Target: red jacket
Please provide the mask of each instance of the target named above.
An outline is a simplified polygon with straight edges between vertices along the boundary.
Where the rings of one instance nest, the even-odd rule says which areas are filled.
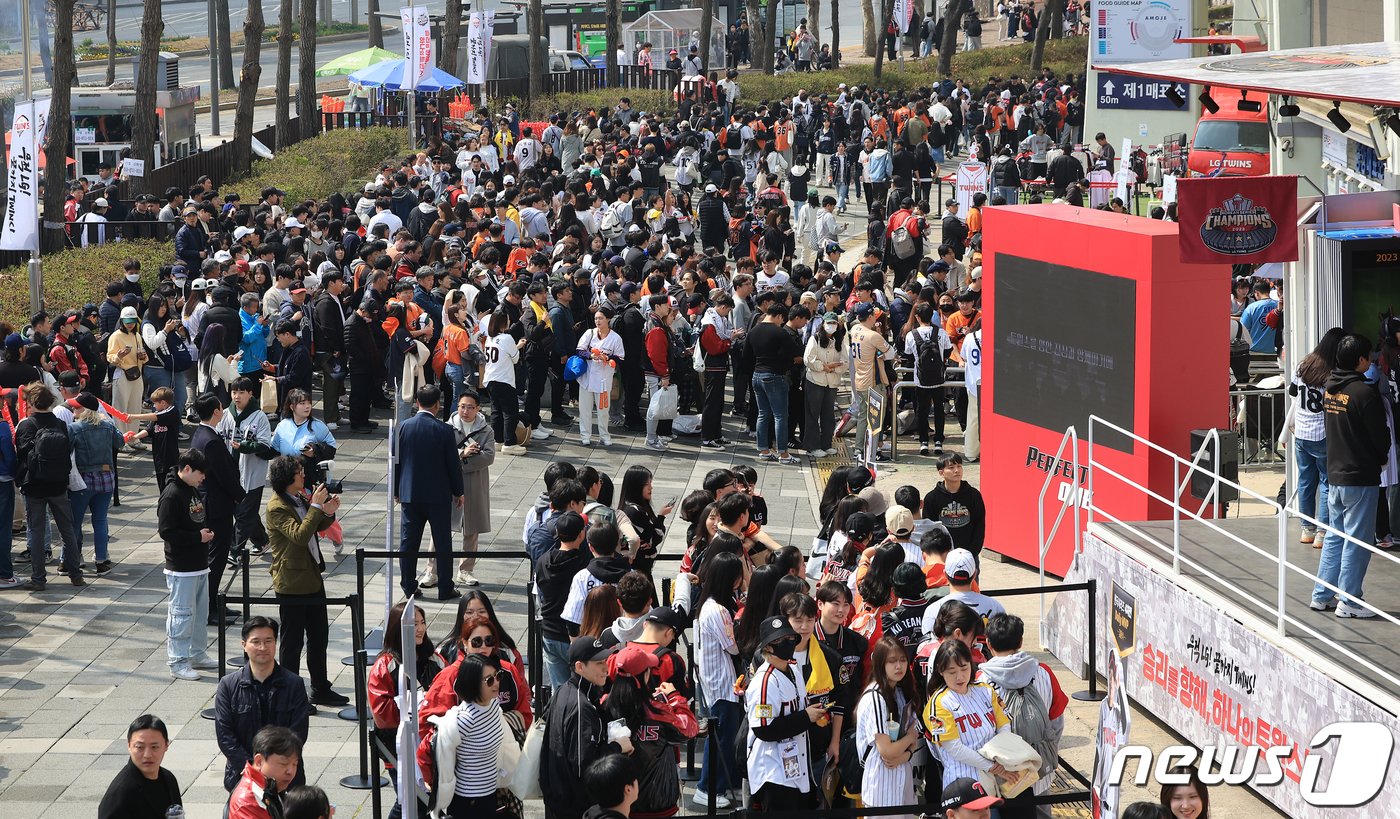
[[[648,331],[645,337],[646,351],[652,367],[652,372],[660,378],[669,377],[669,351],[670,345],[669,334],[664,328],[657,326]]]
[[[430,726],[427,717],[443,715],[459,702],[454,688],[464,653],[435,676],[418,715],[420,736],[425,735]],[[500,691],[501,707],[505,710],[514,710],[520,713],[525,729],[529,728],[533,720],[529,689],[524,674],[516,665],[498,657],[502,673],[508,672],[513,680],[513,685],[503,684]]]
[[[228,819],[272,819],[264,804],[265,792],[267,785],[265,778],[250,762],[246,764],[241,778],[231,795],[228,807]]]
[[[75,369],[85,383],[89,377],[87,364],[80,355],[75,354],[70,357],[69,352],[71,342],[68,337],[56,334],[49,352],[49,359],[54,365],[55,375]],[[76,347],[70,348],[76,351]]]

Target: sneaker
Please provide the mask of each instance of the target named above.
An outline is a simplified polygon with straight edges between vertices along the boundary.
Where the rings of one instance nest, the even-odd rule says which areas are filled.
[[[104,560],[95,564],[94,571],[97,575],[104,575],[110,572],[113,565],[110,560]]]
[[[667,450],[667,446],[659,441],[649,441],[644,444],[646,448],[653,451],[663,452]]]
[[[255,557],[260,557],[264,555],[267,547],[264,545],[251,544],[248,548],[249,555]]]
[[[420,577],[418,584],[420,588],[435,588],[437,585],[437,578],[434,570],[430,569]]]
[[[10,577],[8,578],[0,578],[0,590],[18,588],[22,585],[22,581],[15,577]]]
[[[188,665],[171,666],[170,673],[175,680],[196,681],[202,680],[202,676]]]
[[[342,707],[348,705],[350,701],[348,697],[331,689],[326,689],[322,691],[313,691],[309,701],[317,705],[323,705],[329,707]]]
[[[1299,542],[1303,544],[1312,544],[1317,538],[1317,532],[1314,530],[1303,529],[1299,538]]]
[[[692,801],[695,805],[706,808],[709,806],[711,797],[708,793],[697,789],[693,796]],[[714,805],[717,810],[725,809],[731,806],[731,801],[725,794],[714,794]]]
[[[46,591],[46,581],[31,578],[19,587],[25,591],[38,592]]]
[[[919,452],[920,456],[928,456],[930,453],[929,447],[926,445],[920,445]]]
[[[218,668],[218,662],[212,658],[206,656],[193,659],[190,664],[191,668],[197,670],[214,670]]]
[[[576,419],[566,414],[551,415],[551,425],[558,427],[568,427],[572,426]]]
[[[1310,601],[1309,608],[1315,611],[1324,612],[1336,609],[1338,605],[1335,599],[1322,602],[1315,600]]]
[[[508,445],[501,448],[501,453],[509,455],[522,456],[527,453],[526,447],[521,445]]]
[[[554,432],[538,427],[536,427],[530,431],[530,438],[533,440],[545,440],[551,438]]]
[[[774,462],[778,462],[778,457],[775,453],[769,452],[765,453],[761,451],[758,455],[759,460],[763,461]]]
[[[800,463],[799,459],[791,454],[781,456],[777,459],[777,463],[784,465],[795,465]]]
[[[325,425],[327,429],[334,431],[338,429],[338,423],[334,422],[327,422]]]
[[[88,584],[83,578],[81,569],[71,570],[60,572],[67,576],[74,587],[82,587]]]
[[[583,438],[581,437],[579,442],[581,446],[591,446],[592,442],[590,438]]]
[[[728,439],[721,435],[720,437],[714,440],[722,447],[726,447],[734,444],[734,441]]]
[[[604,437],[600,439],[600,447],[612,447],[612,441],[610,437]]]
[[[474,587],[480,585],[480,581],[470,572],[464,572],[458,571],[454,578],[456,584],[464,586]]]
[[[1337,605],[1335,616],[1339,618],[1345,618],[1368,619],[1377,617],[1378,615],[1376,611],[1360,606],[1349,604],[1351,603],[1342,602]]]
[[[702,440],[701,445],[702,448],[711,449],[724,449],[724,444],[717,440],[712,439],[708,440]]]

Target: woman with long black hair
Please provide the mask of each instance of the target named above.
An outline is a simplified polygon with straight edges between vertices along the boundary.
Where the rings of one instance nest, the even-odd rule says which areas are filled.
[[[696,805],[708,806],[712,794],[717,809],[730,807],[729,791],[740,785],[735,752],[735,741],[744,716],[741,702],[734,691],[739,650],[735,638],[734,618],[738,608],[737,599],[744,581],[744,560],[738,555],[726,551],[708,555],[703,571],[696,631],[696,674],[699,681],[698,692],[708,709],[713,740],[706,743],[701,775],[694,798]]]
[[[1326,332],[1313,350],[1299,363],[1288,388],[1289,395],[1296,399],[1289,408],[1284,428],[1292,435],[1294,456],[1297,469],[1297,510],[1327,526],[1330,521],[1328,510],[1327,451],[1322,403],[1324,386],[1334,367],[1337,346],[1346,335],[1344,328],[1334,327]],[[1383,374],[1400,376],[1400,357],[1394,340],[1387,346],[1384,339],[1377,364]],[[1300,541],[1321,549],[1323,539],[1317,536],[1317,527],[1304,519]],[[1391,384],[1397,383],[1392,376]]]
[[[629,729],[634,750],[630,757],[636,767],[640,788],[639,798],[628,815],[634,819],[660,819],[677,814],[681,790],[674,749],[695,737],[698,732],[698,723],[685,697],[669,682],[661,682],[654,674],[660,660],[655,653],[639,646],[630,645],[608,658],[608,665],[611,687],[603,704],[610,718],[624,721]]]
[[[653,510],[653,473],[644,466],[634,465],[624,473],[620,493],[621,511],[628,518],[637,534],[640,544],[633,560],[633,568],[649,575],[659,547],[665,536],[665,519],[672,511],[674,501],[669,501],[658,512]]]
[[[367,693],[376,736],[388,747],[394,747],[395,737],[401,718],[398,705],[399,673],[403,658],[401,624],[407,602],[400,602],[391,609],[385,627],[381,651],[368,672]],[[428,690],[437,674],[444,666],[442,658],[438,655],[428,634],[424,610],[415,606],[415,680],[422,691]],[[396,801],[388,815],[390,819],[397,819],[401,814],[401,806]],[[396,767],[385,764],[392,782],[396,782]]]

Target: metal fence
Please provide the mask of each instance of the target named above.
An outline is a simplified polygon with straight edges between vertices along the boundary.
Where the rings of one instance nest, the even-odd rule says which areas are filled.
[[[579,93],[608,88],[606,80],[606,69],[598,68],[546,74],[544,78],[544,94]],[[679,84],[680,72],[668,69],[650,69],[639,66],[623,65],[618,67],[619,81],[615,87],[621,89],[656,90],[672,91]],[[510,78],[486,81],[486,94],[489,99],[499,99],[512,98],[524,100],[530,98],[528,78]]]
[[[1263,388],[1247,385],[1230,390],[1230,425],[1238,439],[1238,462],[1241,470],[1262,470],[1282,468],[1284,453],[1280,451],[1277,442],[1285,420],[1289,398],[1285,387]]]

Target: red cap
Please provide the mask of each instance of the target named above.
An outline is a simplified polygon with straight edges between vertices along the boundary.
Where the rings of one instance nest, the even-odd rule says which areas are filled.
[[[654,654],[640,647],[628,645],[608,658],[609,676],[620,676],[640,678],[646,671],[657,667],[659,660]]]

